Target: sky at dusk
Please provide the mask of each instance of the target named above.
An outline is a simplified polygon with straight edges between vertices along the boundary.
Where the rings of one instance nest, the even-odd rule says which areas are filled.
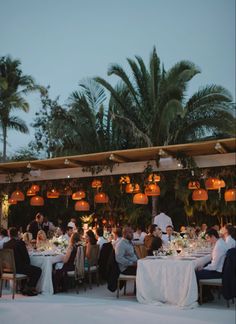
[[[83,0],[0,0],[0,56],[10,55],[14,59],[18,59],[22,62],[21,66],[23,73],[32,75],[37,83],[45,86],[50,85],[50,95],[52,99],[60,95],[60,103],[64,104],[71,93],[78,89],[78,82],[87,77],[101,76],[114,84],[117,79],[106,75],[109,64],[116,63],[121,65],[128,71],[126,58],[140,55],[147,64],[152,47],[156,46],[158,55],[167,70],[180,60],[190,60],[200,67],[202,73],[196,76],[190,83],[188,93],[189,97],[201,86],[214,83],[226,87],[232,94],[235,101],[235,0]],[[29,135],[24,135],[11,131],[8,138],[8,153],[12,153],[22,146],[26,146],[33,137],[32,127]],[[28,98],[31,106],[30,113],[20,115],[30,126],[40,105],[39,95],[35,94]]]

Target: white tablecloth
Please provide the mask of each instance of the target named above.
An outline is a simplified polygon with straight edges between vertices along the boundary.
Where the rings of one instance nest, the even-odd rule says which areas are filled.
[[[52,265],[55,263],[62,261],[63,257],[63,254],[60,255],[52,256],[34,255],[30,255],[30,260],[32,265],[40,267],[42,270],[42,272],[37,284],[36,288],[38,292],[40,292],[45,295],[52,294],[54,293],[52,279]]]
[[[138,260],[136,281],[137,291],[137,299],[140,303],[151,304],[157,304],[166,303],[179,306],[180,307],[194,307],[198,298],[198,290],[195,269],[208,263],[211,259],[211,255],[206,255],[192,260],[180,259],[180,257],[167,257],[162,259],[154,258],[147,258]]]

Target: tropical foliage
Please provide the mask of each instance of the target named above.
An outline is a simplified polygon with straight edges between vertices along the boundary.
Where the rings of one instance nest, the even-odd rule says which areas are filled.
[[[234,132],[235,121],[233,117],[233,110],[232,97],[228,91],[222,87],[214,85],[205,87],[197,92],[188,100],[186,100],[188,83],[196,74],[201,73],[199,69],[194,63],[187,61],[180,61],[167,71],[163,67],[154,47],[150,57],[149,67],[146,66],[142,58],[138,56],[134,57],[137,60],[127,59],[129,65],[132,73],[132,78],[127,74],[122,67],[116,64],[111,65],[108,71],[108,75],[114,75],[118,77],[123,88],[120,92],[103,79],[97,76],[96,80],[108,90],[116,104],[111,108],[110,113],[113,119],[121,130],[125,127],[132,140],[133,146],[137,147],[159,145],[166,145],[172,143],[180,143],[202,139],[211,136],[218,137],[223,135],[227,137],[232,136]],[[127,136],[121,132],[120,136]]]
[[[28,128],[24,120],[11,113],[15,110],[27,112],[29,111],[29,105],[25,98],[26,94],[36,89],[36,87],[33,79],[31,76],[23,74],[20,68],[20,64],[21,64],[19,60],[13,60],[8,56],[6,57],[1,57],[0,60],[0,125],[2,129],[3,145],[3,160],[6,160],[7,132],[9,128],[13,129],[22,133],[28,133]]]

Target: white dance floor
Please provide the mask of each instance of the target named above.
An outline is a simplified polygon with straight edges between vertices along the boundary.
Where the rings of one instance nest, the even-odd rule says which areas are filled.
[[[99,287],[93,286],[93,289],[85,292],[81,289],[78,295],[72,291],[55,295],[44,296],[40,295],[33,297],[22,296],[18,293],[13,301],[9,291],[5,291],[0,301],[0,324],[7,324],[11,323],[22,324],[28,323],[39,324],[55,324],[79,323],[94,324],[104,324],[108,323],[117,324],[133,323],[138,324],[150,324],[154,323],[167,324],[201,324],[220,323],[235,324],[235,309],[233,305],[228,309],[225,302],[222,298],[211,303],[208,303],[193,309],[181,309],[177,307],[165,305],[161,306],[147,305],[139,304],[134,296],[125,296],[121,295],[120,299],[116,300],[116,295],[108,291],[105,285]]]

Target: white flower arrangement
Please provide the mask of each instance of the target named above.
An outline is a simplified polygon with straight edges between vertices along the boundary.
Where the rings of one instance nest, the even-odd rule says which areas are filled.
[[[53,245],[59,246],[65,248],[68,246],[68,241],[62,236],[58,237],[57,239],[57,237],[53,237],[50,241],[50,243],[55,244]]]
[[[185,235],[182,237],[179,233],[176,238],[171,241],[171,245],[173,249],[177,246],[184,248],[188,247],[188,242],[189,244],[187,237],[187,235]]]

